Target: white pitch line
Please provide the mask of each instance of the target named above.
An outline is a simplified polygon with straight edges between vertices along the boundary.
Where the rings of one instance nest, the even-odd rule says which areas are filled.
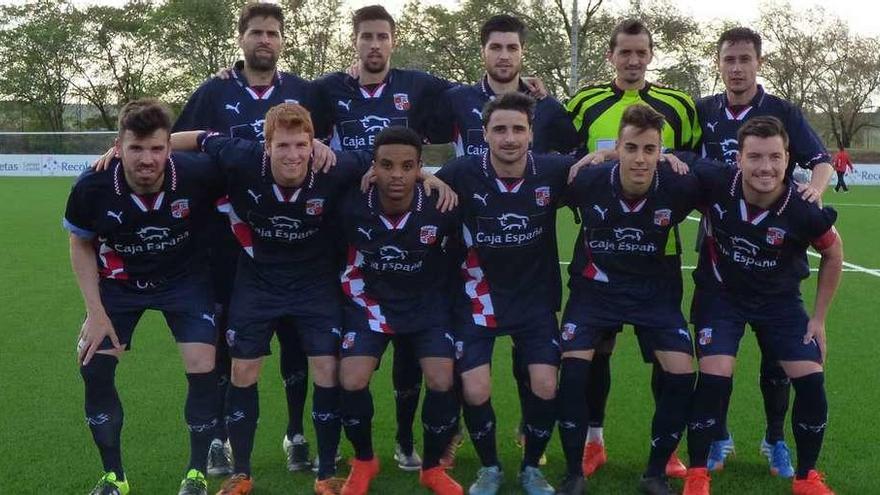
[[[849,272],[864,273],[864,270],[875,271],[880,271],[880,270],[871,269],[867,269],[862,270],[854,268],[843,268],[842,271],[845,272]],[[686,270],[692,270],[696,269],[696,266],[685,265],[680,268]],[[559,264],[562,266],[566,266],[570,265],[570,262],[560,262]],[[818,272],[818,268],[811,268],[810,271],[813,272]]]
[[[825,205],[828,206],[834,206],[832,207],[841,206],[864,207],[871,207],[880,208],[880,204],[872,204],[850,203],[830,203],[830,202]]]

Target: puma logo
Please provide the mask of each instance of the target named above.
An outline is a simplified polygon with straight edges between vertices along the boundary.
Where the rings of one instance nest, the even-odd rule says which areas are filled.
[[[718,121],[714,121],[716,122],[706,124],[709,129],[713,132],[715,132],[715,129],[718,123]]]
[[[357,231],[363,234],[367,239],[368,240],[372,240],[371,237],[372,229],[365,229],[361,227],[358,227]]]
[[[234,106],[226,103],[225,108],[227,110],[233,111],[238,115],[240,115],[240,112],[239,107],[241,102],[237,102]]]
[[[606,216],[608,209],[603,209],[598,205],[594,204],[593,209],[597,212],[598,212],[600,216],[603,221],[606,219]]]
[[[473,194],[473,199],[479,200],[485,206],[487,206],[487,201],[489,193],[486,193],[482,196],[476,193]]]
[[[260,194],[256,194],[253,190],[249,189],[248,188],[248,193],[252,198],[256,204],[259,204],[259,200],[262,195]]]
[[[718,213],[720,221],[721,220],[723,220],[723,217],[727,210],[723,210],[718,203],[714,203],[713,207]]]
[[[107,217],[108,216],[116,219],[120,225],[124,222],[122,222],[122,217],[123,211],[116,212],[110,211],[106,211]]]
[[[475,108],[474,108],[470,111],[473,113],[481,120],[482,120],[482,112],[479,110]]]
[[[338,106],[342,107],[346,109],[346,111],[350,111],[350,105],[352,101],[350,98],[349,100],[348,100],[344,102],[342,100],[338,100],[337,102]]]
[[[208,321],[213,325],[215,325],[215,319],[214,315],[210,314],[204,313],[201,316],[201,318]]]

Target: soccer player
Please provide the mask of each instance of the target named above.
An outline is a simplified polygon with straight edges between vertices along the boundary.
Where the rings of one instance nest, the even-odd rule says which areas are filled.
[[[458,401],[453,389],[454,340],[451,333],[448,275],[449,262],[445,250],[449,238],[461,231],[456,211],[441,213],[436,207],[436,199],[427,195],[418,180],[421,168],[421,139],[417,133],[404,127],[390,127],[380,132],[375,141],[373,164],[375,183],[366,193],[353,189],[340,209],[343,234],[347,247],[347,261],[341,280],[345,301],[340,373],[342,414],[344,429],[355,450],[351,472],[341,492],[346,495],[366,495],[371,481],[379,472],[379,462],[373,451],[371,432],[374,403],[369,388],[370,380],[389,341],[410,340],[427,382],[422,410],[424,442],[420,482],[434,493],[446,495],[461,495],[462,489],[440,465],[440,458],[455,431],[458,420]]]
[[[184,417],[190,434],[190,460],[179,493],[183,495],[207,495],[205,477],[207,453],[218,421],[214,348],[216,333],[208,268],[203,246],[207,219],[223,188],[209,161],[191,154],[171,153],[169,138],[172,117],[166,108],[154,100],[139,100],[126,104],[120,111],[115,149],[118,159],[113,159],[106,171],[87,171],[77,180],[68,199],[63,225],[70,233],[70,253],[73,270],[86,305],[86,313],[77,348],[80,370],[85,386],[85,415],[106,472],[91,493],[95,495],[128,494],[130,489],[122,464],[120,439],[124,412],[115,386],[115,370],[124,350],[129,349],[136,324],[146,309],[162,311],[182,354],[188,385]]]
[[[171,140],[176,149],[200,149],[212,157],[226,175],[228,202],[222,205],[244,253],[239,258],[226,337],[232,359],[232,377],[226,400],[227,426],[234,455],[234,475],[225,481],[220,495],[243,495],[251,492],[252,486],[250,459],[259,412],[257,384],[263,359],[269,352],[269,343],[279,321],[288,322],[279,332],[294,329],[302,347],[309,357],[314,383],[312,416],[318,442],[318,459],[332,459],[336,452],[340,433],[339,394],[337,375],[339,338],[341,334],[341,300],[335,277],[334,241],[329,219],[347,188],[356,186],[369,165],[369,159],[364,152],[338,154],[337,165],[328,173],[319,173],[310,159],[315,132],[308,112],[300,105],[285,103],[270,109],[265,118],[266,142],[262,143],[200,132],[175,133]],[[319,462],[314,491],[318,495],[338,493],[343,480],[335,478],[336,467],[334,462]],[[430,178],[435,189],[439,181]]]
[[[373,150],[377,134],[388,126],[410,127],[424,137],[427,127],[427,121],[439,96],[452,84],[420,71],[391,68],[390,61],[395,42],[396,28],[394,19],[381,5],[365,6],[355,11],[352,20],[354,46],[358,59],[358,76],[354,77],[342,72],[331,73],[315,81],[321,110],[316,112],[327,116],[332,124],[331,147],[336,150]],[[422,377],[415,351],[406,340],[394,341],[393,379],[397,412],[397,425],[395,457],[401,469],[410,471],[420,469],[422,461],[414,449],[412,426],[418,405]]]
[[[665,122],[662,115],[644,104],[630,106],[624,111],[616,144],[619,161],[583,169],[569,187],[567,204],[577,209],[583,221],[569,269],[570,296],[565,309],[560,337],[562,352],[559,393],[560,413],[560,436],[567,463],[567,475],[556,494],[579,495],[583,493],[582,453],[586,435],[585,412],[587,408],[586,385],[591,376],[589,370],[597,345],[607,333],[617,333],[623,324],[633,324],[645,361],[659,363],[664,374],[652,424],[651,449],[648,466],[639,485],[644,494],[671,494],[666,480],[665,467],[685,427],[695,376],[692,363],[693,345],[681,308],[682,288],[680,253],[667,254],[664,248],[673,229],[696,207],[700,197],[700,184],[693,174],[680,176],[668,167],[658,168],[661,151],[661,137]]]
[[[238,22],[238,43],[244,55],[244,63],[240,69],[232,68],[227,78],[212,78],[204,82],[189,98],[174,126],[173,131],[212,130],[243,139],[263,141],[265,114],[273,106],[286,102],[299,103],[310,109],[314,103],[310,83],[292,74],[277,70],[277,62],[284,45],[284,19],[282,9],[276,4],[250,2],[243,5]],[[288,425],[282,444],[289,470],[298,471],[310,468],[309,447],[303,433],[303,416],[308,385],[308,367],[305,353],[300,347],[295,331],[281,331],[276,333],[279,340],[281,373],[287,399]],[[215,240],[209,248],[216,303],[215,308],[218,327],[226,328],[236,263],[240,248],[229,228],[227,216],[217,213],[212,220]],[[218,438],[212,442],[208,464],[208,475],[231,475],[232,466],[225,428],[217,428]],[[218,388],[222,406],[229,380],[230,360],[225,338],[218,339],[217,367],[219,377]],[[320,166],[324,159],[333,159],[332,154],[320,141],[315,141],[316,161]],[[326,124],[317,123],[319,135],[326,132]]]
[[[760,35],[749,28],[737,27],[723,32],[716,43],[717,65],[725,86],[725,92],[701,98],[697,103],[698,116],[702,127],[702,155],[735,166],[739,150],[737,133],[744,123],[755,116],[774,116],[781,120],[790,139],[789,162],[785,174],[790,177],[796,164],[812,171],[811,183],[798,186],[798,192],[808,201],[819,201],[833,173],[829,156],[821,140],[811,127],[799,109],[791,103],[766,92],[756,79],[762,64],[762,41]],[[771,474],[791,478],[794,474],[788,447],[784,439],[784,423],[789,404],[790,383],[785,371],[762,351],[760,382],[767,422],[765,435],[761,443],[761,450],[768,459]],[[727,413],[730,398],[724,398],[725,403],[718,436],[712,444],[708,464],[710,470],[722,470],[727,456],[734,451],[733,439],[727,428]]]
[[[854,172],[853,164],[849,154],[843,146],[840,146],[838,152],[834,158],[834,168],[837,174],[837,183],[834,189],[836,193],[842,188],[844,192],[850,192],[845,182],[845,175],[847,171]]]
[[[573,96],[566,105],[581,136],[589,160],[596,164],[615,158],[620,119],[626,108],[637,103],[647,104],[663,115],[666,122],[662,134],[662,147],[667,150],[694,151],[697,147],[701,132],[692,98],[684,92],[650,83],[645,78],[646,71],[653,58],[653,41],[650,31],[640,20],[628,19],[618,24],[611,33],[607,58],[616,70],[616,78],[609,83],[585,87]],[[597,345],[590,369],[588,396],[590,416],[589,428],[584,455],[584,474],[589,477],[607,461],[603,433],[605,410],[611,382],[610,358],[615,342],[615,333],[606,333],[604,340]],[[687,469],[674,453],[667,469],[671,476],[682,477]],[[665,374],[657,362],[654,367],[652,386],[656,399],[659,395],[660,381]],[[677,228],[666,249],[673,253],[680,243]],[[664,156],[672,162],[677,160],[671,155]]]
[[[454,302],[457,371],[462,381],[465,423],[482,465],[476,480],[469,488],[470,495],[489,495],[498,493],[503,479],[495,441],[495,415],[491,402],[491,355],[496,336],[510,335],[528,366],[530,385],[524,417],[525,448],[519,479],[527,494],[553,494],[553,490],[538,468],[538,463],[552,432],[556,414],[555,402],[559,349],[556,340],[557,326],[555,314],[560,305],[561,287],[555,231],[556,211],[574,158],[564,156],[536,156],[529,153],[535,102],[528,96],[513,91],[488,102],[482,111],[484,131],[489,150],[481,156],[465,156],[445,164],[436,175],[458,192],[463,219],[463,239],[466,250],[460,269],[463,279]]]
[[[710,481],[707,466],[711,440],[717,438],[724,397],[730,394],[735,358],[746,323],[751,326],[767,358],[780,364],[794,387],[795,397],[792,413],[792,426],[797,452],[797,467],[793,485],[794,495],[832,494],[815,468],[827,423],[827,403],[824,385],[823,364],[826,350],[825,319],[840,278],[843,257],[842,242],[834,227],[836,212],[829,208],[822,208],[802,198],[786,174],[789,163],[789,139],[783,123],[775,117],[757,116],[746,121],[738,131],[738,168],[712,169],[711,174],[695,170],[705,188],[707,229],[694,278],[696,285],[690,316],[695,326],[700,372],[688,428],[690,464],[684,490],[685,495],[708,495]],[[808,317],[800,292],[800,283],[810,275],[806,251],[811,245],[821,256],[813,315]]]
[[[432,142],[453,142],[457,156],[470,155],[481,155],[488,150],[483,134],[481,113],[484,104],[500,95],[512,92],[531,93],[531,89],[521,76],[527,30],[521,19],[503,14],[490,17],[480,28],[480,57],[486,72],[478,84],[456,86],[446,91],[443,98],[436,106],[436,114],[431,123],[437,132],[431,136]],[[568,153],[578,147],[580,139],[564,107],[551,95],[538,100],[535,110],[532,151],[539,154],[553,151]]]

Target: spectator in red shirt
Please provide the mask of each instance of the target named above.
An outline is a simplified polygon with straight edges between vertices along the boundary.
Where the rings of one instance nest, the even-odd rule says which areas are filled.
[[[844,177],[848,167],[850,172],[854,172],[853,165],[850,156],[847,152],[844,147],[840,146],[838,152],[833,159],[833,165],[838,177],[838,181],[835,187],[835,192],[838,192],[842,188],[844,192],[848,192],[848,188],[845,182]]]

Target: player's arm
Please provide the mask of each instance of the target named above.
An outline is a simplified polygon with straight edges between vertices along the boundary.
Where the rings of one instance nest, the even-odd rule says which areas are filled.
[[[831,158],[828,154],[821,140],[798,108],[791,104],[785,124],[789,134],[790,152],[794,161],[804,168],[812,170],[811,179],[809,184],[798,185],[798,191],[804,199],[812,203],[819,201],[827,187],[830,179],[835,172],[831,164]]]
[[[811,179],[808,184],[798,184],[798,191],[801,195],[803,199],[812,203],[819,201],[827,188],[829,183],[830,178],[834,175],[834,169],[830,163],[823,162],[813,165]]]
[[[808,323],[807,332],[804,337],[804,344],[808,344],[811,339],[815,339],[820,348],[821,354],[824,362],[826,354],[826,346],[825,323],[829,308],[840,281],[843,263],[843,251],[842,240],[833,225],[827,232],[812,242],[813,247],[817,250],[821,257],[818,271],[817,288],[813,314]]]
[[[421,168],[420,179],[426,192],[430,196],[436,191],[438,195],[437,209],[442,212],[450,211],[458,205],[458,197],[454,190],[443,180],[425,169]],[[360,187],[363,192],[367,192],[372,184],[375,180],[375,174],[373,168],[372,154],[365,152],[359,151],[357,152],[339,152],[340,156],[356,154],[359,162],[368,164],[366,169],[360,177]]]
[[[109,337],[114,347],[118,350],[122,349],[111,322],[101,301],[98,283],[99,277],[94,247],[92,239],[85,238],[72,231],[69,235],[71,264],[86,307],[86,318],[80,331],[77,347],[77,354],[79,362],[83,365],[87,365],[103,341],[105,337]]]
[[[211,135],[203,131],[186,131],[172,133],[170,137],[171,145],[172,149],[176,151],[202,151],[212,155],[216,159],[222,163],[221,153],[216,154],[208,150],[213,148],[207,148],[203,145],[206,138]],[[326,172],[336,164],[336,156],[330,148],[318,139],[313,139],[313,148],[312,165],[316,171]],[[236,140],[239,142],[233,147],[238,148],[243,152],[253,153],[254,144],[259,145],[259,143],[240,140]],[[225,142],[234,143],[237,141],[226,137],[221,137],[227,141]],[[225,145],[220,148],[220,150],[228,148]]]

